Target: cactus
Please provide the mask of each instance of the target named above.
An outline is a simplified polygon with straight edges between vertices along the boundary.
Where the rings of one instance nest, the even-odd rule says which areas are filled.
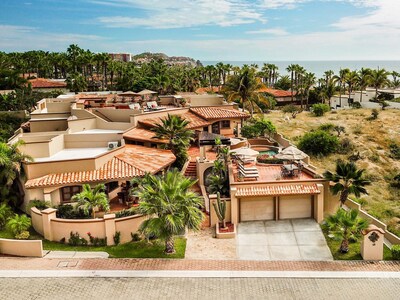
[[[221,201],[220,197],[220,193],[218,191],[217,195],[217,199],[216,202],[213,202],[213,206],[219,220],[222,224],[222,228],[226,228],[225,213],[226,215],[226,201],[225,199]]]

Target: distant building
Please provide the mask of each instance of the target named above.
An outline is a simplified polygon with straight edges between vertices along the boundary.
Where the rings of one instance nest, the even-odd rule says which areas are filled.
[[[109,55],[114,61],[131,62],[132,60],[132,58],[130,53],[109,53]]]
[[[32,79],[28,80],[31,85],[32,89],[36,91],[48,92],[56,90],[59,90],[63,92],[68,92],[67,85],[64,79],[60,80],[41,78],[35,78],[37,79]]]

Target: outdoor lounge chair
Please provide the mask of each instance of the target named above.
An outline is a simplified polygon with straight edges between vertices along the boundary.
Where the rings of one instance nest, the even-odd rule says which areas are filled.
[[[150,110],[162,110],[166,108],[164,107],[162,107],[158,106],[157,102],[155,101],[148,101],[150,102],[146,102],[147,109]]]
[[[256,172],[245,172],[240,169],[239,168],[239,172],[242,178],[255,178],[257,180],[258,177],[259,179],[259,175],[258,171]]]

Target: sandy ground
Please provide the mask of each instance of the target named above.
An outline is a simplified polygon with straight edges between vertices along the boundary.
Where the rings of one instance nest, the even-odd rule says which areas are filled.
[[[207,227],[198,232],[189,232],[187,236],[187,242],[185,259],[208,259],[212,260],[214,259],[218,260],[227,259],[236,259],[236,239],[218,239],[214,238],[215,229]]]

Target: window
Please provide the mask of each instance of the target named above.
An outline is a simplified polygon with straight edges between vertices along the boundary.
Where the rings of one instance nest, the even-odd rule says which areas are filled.
[[[81,186],[70,186],[66,187],[63,187],[61,190],[61,198],[62,202],[71,202],[71,200],[72,196],[81,192]]]
[[[106,184],[106,189],[107,193],[109,193],[114,190],[118,188],[119,186],[119,185],[118,181],[113,181],[115,182],[110,182]]]
[[[230,120],[224,120],[222,121],[221,122],[221,128],[230,128]]]

